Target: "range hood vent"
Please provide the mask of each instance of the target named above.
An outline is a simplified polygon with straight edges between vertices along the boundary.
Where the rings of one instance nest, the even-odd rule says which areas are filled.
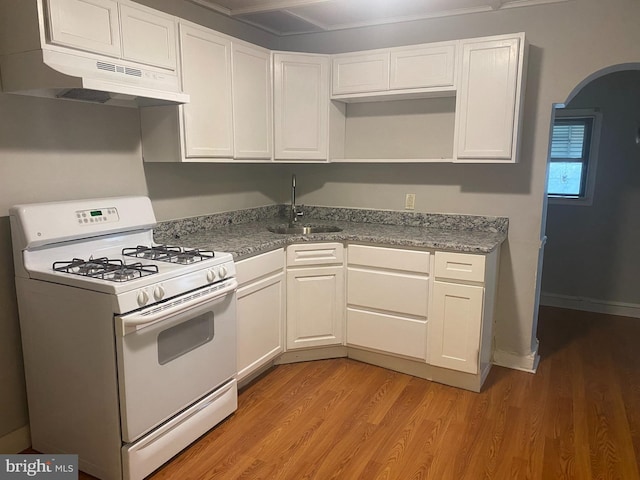
[[[110,93],[96,90],[86,89],[81,89],[75,88],[61,91],[56,97],[59,98],[83,101],[97,103],[104,103],[108,102],[111,98]]]

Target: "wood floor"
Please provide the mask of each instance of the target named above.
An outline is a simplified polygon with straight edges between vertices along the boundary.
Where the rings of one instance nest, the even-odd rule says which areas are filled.
[[[537,375],[494,367],[481,394],[452,388],[346,359],[320,361],[279,366],[242,391],[237,412],[150,477],[154,480],[177,479],[353,480],[398,479],[404,480],[555,479],[639,479],[640,433],[640,320],[542,307],[539,325],[541,360]]]

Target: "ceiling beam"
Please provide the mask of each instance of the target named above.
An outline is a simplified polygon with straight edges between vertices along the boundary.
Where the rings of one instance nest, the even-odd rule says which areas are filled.
[[[286,13],[303,21],[310,24],[315,26],[325,31],[329,30],[329,26],[318,21],[290,10],[286,9],[288,10],[284,10]]]
[[[226,15],[231,17],[231,10],[230,10],[219,5],[213,1],[203,0],[188,0],[193,3],[218,12]]]
[[[269,1],[268,4],[257,5],[240,8],[231,9],[231,15],[240,15],[258,13],[280,10],[285,10],[297,7],[301,7],[309,5],[324,3],[329,3],[333,0],[277,0],[275,1]]]

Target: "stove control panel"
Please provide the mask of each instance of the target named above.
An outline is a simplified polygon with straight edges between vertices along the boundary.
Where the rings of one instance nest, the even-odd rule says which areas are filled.
[[[208,270],[207,275],[207,280],[210,284],[217,280],[223,280],[227,278],[229,272],[225,266],[221,265],[222,266],[212,268]]]
[[[102,208],[86,210],[77,210],[75,213],[77,221],[79,225],[90,225],[106,223],[113,223],[119,221],[118,209],[114,207],[109,207],[107,208]]]

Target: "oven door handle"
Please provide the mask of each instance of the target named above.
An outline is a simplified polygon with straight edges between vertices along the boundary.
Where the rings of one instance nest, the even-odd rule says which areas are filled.
[[[238,284],[235,278],[216,286],[212,286],[177,298],[158,305],[154,305],[138,311],[117,318],[120,329],[120,334],[125,335],[143,327],[164,319],[168,317],[216,300],[223,297],[237,289]]]

